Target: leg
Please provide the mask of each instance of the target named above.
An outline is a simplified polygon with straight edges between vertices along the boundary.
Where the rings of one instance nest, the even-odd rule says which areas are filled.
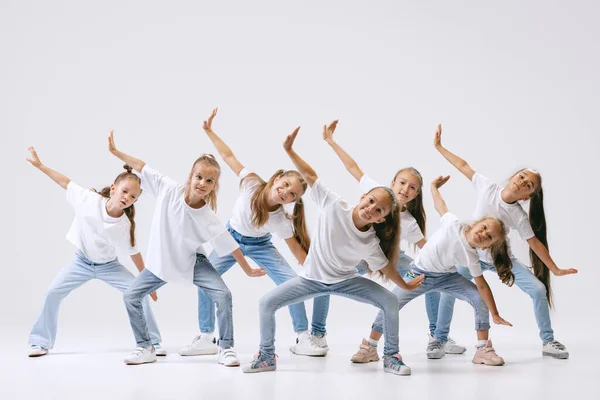
[[[157,277],[147,269],[144,269],[125,291],[123,295],[130,322],[136,341],[138,347],[145,348],[151,347],[152,343],[149,333],[146,320],[144,316],[144,310],[142,304],[142,300],[152,292],[163,286],[166,282]]]
[[[125,292],[135,279],[134,275],[116,260],[113,262],[96,266],[96,277],[123,293]],[[150,337],[153,345],[161,343],[161,336],[149,302],[149,296],[145,296],[142,302],[142,306]]]
[[[217,307],[217,315],[219,326],[219,346],[223,349],[227,349],[233,347],[234,342],[233,337],[232,300],[232,295],[221,276],[204,255],[198,253],[194,271],[194,284],[208,296],[211,302],[214,301]]]
[[[447,342],[454,309],[455,297],[448,293],[442,293],[440,297],[438,317],[434,334],[435,339],[443,343]],[[469,280],[473,279],[469,272],[468,268],[457,266],[457,270],[459,274]]]
[[[198,288],[198,316],[199,328],[201,333],[213,333],[215,329],[215,305],[213,300],[200,288]],[[230,269],[236,262],[232,255],[230,253],[220,258],[214,250],[209,257],[209,261],[213,268],[221,275]]]
[[[69,293],[94,277],[94,272],[89,265],[85,263],[79,255],[76,255],[72,263],[66,266],[55,279],[49,288],[46,293],[42,310],[30,333],[29,342],[32,345],[37,345],[47,349],[53,349],[56,337],[58,314],[59,306],[61,302]]]

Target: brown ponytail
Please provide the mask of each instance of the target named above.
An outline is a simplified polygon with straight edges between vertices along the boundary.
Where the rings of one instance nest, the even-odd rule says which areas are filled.
[[[537,239],[548,249],[547,234],[547,228],[543,200],[542,178],[540,174],[536,172],[539,179],[539,185],[536,191],[530,196],[529,215],[529,221]],[[552,308],[552,293],[549,270],[535,252],[530,248],[529,254],[534,274],[544,285],[546,289],[547,300],[550,308]]]
[[[130,222],[130,244],[133,248],[135,245],[135,209],[133,204],[123,210]],[[115,185],[119,183],[122,179],[132,179],[136,181],[141,185],[141,181],[140,177],[132,172],[132,167],[126,164],[123,167],[126,171],[122,173],[117,176],[114,182]],[[106,198],[110,198],[110,186],[106,186],[99,192],[95,189],[91,190],[95,192]]]

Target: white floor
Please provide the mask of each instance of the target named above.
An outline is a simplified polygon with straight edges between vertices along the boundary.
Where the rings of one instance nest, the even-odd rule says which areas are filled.
[[[494,344],[499,354],[505,358],[507,364],[502,367],[489,367],[474,365],[470,362],[473,352],[470,346],[466,355],[448,356],[440,360],[427,360],[424,353],[425,338],[413,338],[415,345],[403,351],[403,357],[414,373],[409,378],[383,373],[381,363],[362,365],[352,364],[348,359],[358,347],[349,343],[330,343],[331,351],[326,358],[310,358],[294,356],[287,351],[287,338],[278,339],[278,370],[274,372],[246,375],[238,368],[226,368],[216,364],[216,356],[182,357],[176,354],[179,344],[165,346],[171,353],[166,357],[162,357],[154,364],[139,366],[125,366],[121,360],[132,350],[124,346],[116,349],[107,338],[91,342],[89,338],[72,337],[62,343],[74,343],[72,347],[59,346],[47,356],[29,359],[22,339],[13,338],[4,344],[1,367],[0,399],[184,399],[217,398],[271,399],[370,398],[382,396],[392,396],[399,399],[405,396],[422,399],[545,399],[566,398],[575,395],[577,399],[600,399],[600,392],[597,382],[599,370],[595,363],[600,355],[591,353],[589,344],[569,343],[571,358],[567,360],[558,360],[542,357],[539,342],[520,343],[500,342]],[[249,361],[255,349],[254,344],[242,343],[236,347],[243,363]]]

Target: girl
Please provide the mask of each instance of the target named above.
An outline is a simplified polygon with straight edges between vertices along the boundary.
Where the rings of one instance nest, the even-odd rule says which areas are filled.
[[[395,195],[401,210],[400,218],[401,226],[401,239],[421,248],[425,245],[426,216],[423,204],[422,188],[423,182],[421,174],[413,167],[400,169],[395,175],[390,186]],[[359,183],[362,191],[366,192],[381,185],[364,173],[352,157],[334,141],[332,131],[326,130],[323,135],[324,140],[330,145],[341,160],[348,171]],[[430,322],[429,343],[433,341],[433,332],[437,318],[437,311],[440,298],[439,292],[431,291],[426,294],[426,307]],[[357,353],[352,356],[351,361],[358,363],[365,363],[379,360],[376,347],[377,342],[369,339],[371,346],[361,347]],[[395,267],[401,277],[407,272],[413,259],[401,250],[399,260]],[[451,354],[460,354],[466,351],[465,347],[458,344],[450,338],[444,345],[444,352]],[[365,271],[365,264],[363,260],[357,268],[362,275]]]
[[[126,171],[117,176],[113,184],[102,189],[99,193],[94,190],[85,189],[72,181],[67,177],[49,168],[42,163],[33,147],[28,147],[32,157],[26,160],[48,176],[66,191],[68,201],[75,211],[75,217],[66,238],[78,249],[72,262],[61,271],[46,293],[42,310],[30,334],[29,341],[31,348],[29,357],[43,356],[54,347],[57,328],[58,311],[61,301],[72,291],[92,279],[100,279],[123,293],[133,281],[134,277],[119,261],[116,254],[117,248],[129,254],[136,267],[140,272],[144,270],[144,263],[141,255],[135,246],[135,212],[134,205],[141,193],[140,178],[131,172],[131,167],[124,165]],[[157,355],[166,356],[166,351],[160,347],[161,337],[147,298],[143,300],[143,312],[149,324],[149,341]],[[156,292],[151,292],[151,297],[156,301]]]
[[[125,364],[142,364],[156,361],[146,321],[142,312],[141,301],[147,294],[156,290],[169,281],[192,281],[218,303],[220,337],[218,362],[226,366],[240,366],[233,345],[232,304],[231,293],[219,275],[206,258],[202,245],[208,241],[221,256],[232,252],[234,257],[249,276],[260,276],[264,274],[263,270],[252,269],[245,260],[238,247],[224,228],[215,213],[220,167],[212,155],[203,155],[195,161],[186,185],[181,185],[151,168],[144,162],[116,149],[112,130],[109,137],[109,149],[112,154],[130,165],[142,175],[143,188],[158,198],[151,228],[147,258],[147,266],[124,294],[124,300],[138,347],[129,358],[125,359]]]
[[[462,159],[444,148],[441,143],[441,125],[438,126],[434,141],[435,148],[454,166],[473,183],[477,193],[477,203],[474,217],[479,218],[484,215],[491,215],[501,220],[508,228],[517,230],[522,239],[526,240],[530,247],[530,255],[533,268],[533,274],[509,250],[516,285],[533,299],[534,311],[543,344],[542,351],[543,355],[564,359],[570,357],[566,347],[554,339],[549,312],[551,301],[550,271],[557,276],[578,273],[576,269],[559,269],[548,252],[546,236],[546,224],[543,203],[542,179],[538,172],[528,169],[522,169],[509,178],[508,185],[501,187],[475,171]],[[435,335],[436,340],[444,342],[448,335],[453,309],[454,299],[449,296],[442,296]],[[479,251],[481,269],[497,272],[488,255]],[[529,217],[518,202],[530,200]],[[459,266],[459,272],[470,279],[469,272]]]
[[[469,303],[475,309],[475,327],[478,341],[476,353],[472,361],[477,364],[494,365],[504,365],[504,360],[496,354],[488,337],[489,329],[489,310],[496,324],[512,325],[500,317],[491,291],[483,276],[478,260],[478,249],[483,250],[489,249],[502,281],[510,286],[514,279],[510,270],[511,266],[506,243],[506,233],[502,222],[492,217],[485,217],[471,225],[460,223],[456,217],[450,213],[438,190],[450,177],[438,177],[431,185],[435,208],[441,216],[442,227],[435,233],[421,250],[411,265],[411,269],[405,276],[410,279],[419,276],[425,277],[424,283],[411,293],[394,287],[393,293],[398,297],[400,310],[411,300],[422,294],[432,291],[447,293]],[[381,311],[375,320],[370,337],[374,341],[378,341],[383,332],[383,316]],[[460,275],[455,268],[456,264],[466,265],[475,279],[475,284]],[[360,348],[371,346],[364,338]],[[438,349],[443,350],[440,342],[433,341]]]
[[[284,240],[300,264],[304,263],[310,244],[310,240],[306,228],[302,198],[307,186],[305,181],[297,171],[278,170],[267,182],[241,164],[232,151],[217,135],[212,129],[212,122],[218,111],[214,109],[208,121],[204,121],[203,128],[225,162],[240,179],[240,195],[236,202],[231,219],[227,222],[227,229],[245,256],[250,258],[263,268],[277,286],[297,276],[297,275],[271,241],[271,233],[275,233]],[[289,308],[294,330],[298,335],[295,344],[289,349],[296,354],[310,356],[324,356],[328,350],[325,334],[325,321],[329,304],[329,296],[314,299],[312,332],[308,332],[308,323],[304,303],[292,304]],[[215,312],[213,302],[202,290],[198,290],[198,314],[200,333],[189,345],[179,351],[181,355],[193,355],[216,354],[216,348],[214,342]],[[225,274],[237,261],[229,255],[219,257],[213,250],[209,259],[219,274]],[[294,209],[291,216],[286,213],[283,206],[294,202]]]
[[[398,204],[392,190],[378,186],[362,196],[358,205],[353,207],[323,184],[315,172],[292,148],[299,126],[285,141],[284,148],[298,170],[311,188],[311,195],[321,210],[318,221],[314,240],[306,258],[301,275],[284,283],[265,295],[260,302],[260,316],[261,336],[260,351],[253,361],[242,370],[248,373],[276,370],[274,339],[275,335],[275,311],[281,307],[324,294],[336,294],[376,306],[382,310],[385,318],[386,341],[384,351],[384,371],[400,375],[410,375],[410,369],[403,362],[398,350],[398,325],[397,300],[393,294],[377,283],[358,275],[356,265],[363,259],[367,262],[371,271],[380,271],[395,283],[408,291],[420,286],[423,277],[416,278],[407,284],[398,274],[392,261],[398,257],[398,247],[400,231]],[[327,129],[334,131],[338,121],[334,121]]]

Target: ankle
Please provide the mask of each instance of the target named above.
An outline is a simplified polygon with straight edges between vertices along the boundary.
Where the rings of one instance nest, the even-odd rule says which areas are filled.
[[[378,345],[378,340],[372,339],[373,338],[368,338],[367,340],[370,345],[374,347],[377,347]]]

